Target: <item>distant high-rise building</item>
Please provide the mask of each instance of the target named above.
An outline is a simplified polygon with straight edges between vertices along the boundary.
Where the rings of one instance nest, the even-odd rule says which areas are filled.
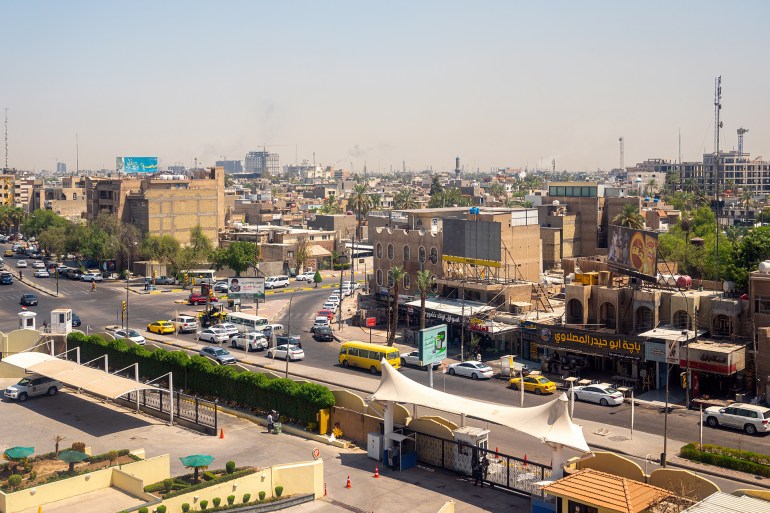
[[[218,167],[222,167],[226,173],[231,173],[229,174],[238,173],[243,173],[243,168],[241,160],[218,160],[215,165]]]
[[[245,163],[244,170],[246,174],[255,175],[256,177],[271,176],[276,176],[279,172],[279,154],[275,153],[271,153],[264,151],[251,151],[245,157]]]
[[[66,163],[62,162],[57,162],[56,167],[56,173],[59,174],[66,174],[67,170],[67,166]]]
[[[183,165],[171,165],[167,167],[168,172],[172,174],[184,174],[186,171],[186,167]]]

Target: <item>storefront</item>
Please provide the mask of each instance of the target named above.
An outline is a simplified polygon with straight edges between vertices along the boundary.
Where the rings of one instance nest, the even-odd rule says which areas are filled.
[[[746,347],[742,345],[712,341],[699,340],[691,343],[680,350],[680,368],[690,370],[692,398],[720,398],[735,400],[737,394],[746,392],[750,394],[754,390],[747,389],[743,373],[746,366]]]

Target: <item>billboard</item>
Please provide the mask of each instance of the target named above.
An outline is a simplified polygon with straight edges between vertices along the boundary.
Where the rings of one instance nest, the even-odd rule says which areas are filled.
[[[258,299],[264,302],[265,293],[265,289],[264,285],[265,277],[230,277],[227,281],[228,289],[227,294],[228,298],[241,299]]]
[[[608,262],[621,268],[654,277],[657,276],[657,266],[658,234],[654,232],[632,229],[614,225],[610,225],[608,230],[609,242]]]
[[[426,366],[446,359],[447,355],[447,325],[444,324],[419,330],[419,341],[418,345],[420,366]]]
[[[645,354],[644,349],[645,343],[642,339],[631,336],[589,331],[541,324],[535,324],[537,344],[547,347],[572,352],[609,357],[641,359]]]
[[[484,261],[501,262],[501,225],[497,222],[456,219],[443,219],[443,226],[444,237],[442,254],[451,256]]]
[[[158,157],[116,157],[116,168],[118,172],[131,173],[154,173],[158,171]]]

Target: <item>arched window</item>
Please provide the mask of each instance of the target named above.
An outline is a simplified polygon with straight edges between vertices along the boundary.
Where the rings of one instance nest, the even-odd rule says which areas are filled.
[[[430,251],[430,261],[433,265],[437,263],[438,255],[437,249],[436,247],[432,247]]]
[[[411,282],[410,276],[408,273],[404,275],[403,280],[403,285],[404,291],[406,291],[410,288]]]
[[[382,286],[383,282],[383,274],[382,269],[378,269],[376,273],[376,281],[378,286]]]
[[[583,324],[583,306],[581,302],[577,299],[573,298],[568,302],[567,309],[567,324]]]
[[[638,308],[636,314],[636,330],[645,330],[653,328],[653,314],[650,308],[643,306]]]
[[[601,310],[600,314],[601,318],[601,322],[605,324],[606,328],[612,329],[616,329],[616,311],[615,306],[611,303],[605,303],[601,306]]]
[[[438,293],[438,288],[437,277],[436,275],[432,275],[431,279],[431,283],[430,287],[431,293],[436,294]]]
[[[383,255],[382,248],[382,244],[380,243],[378,243],[376,247],[376,252],[377,258],[382,258],[382,253]]]
[[[404,261],[409,261],[411,257],[411,255],[410,246],[404,244],[403,249],[403,257]]]
[[[680,311],[675,312],[672,321],[673,326],[677,329],[691,329],[691,324],[689,316],[686,311],[678,310]]]
[[[426,260],[426,252],[424,247],[420,245],[418,255],[419,262],[424,263]]]
[[[388,244],[387,251],[387,256],[389,260],[393,260],[394,256],[394,247],[392,244]]]

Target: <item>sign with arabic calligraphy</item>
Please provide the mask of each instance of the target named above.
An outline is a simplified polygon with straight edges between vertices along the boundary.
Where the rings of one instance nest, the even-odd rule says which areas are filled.
[[[605,356],[624,356],[638,358],[644,358],[644,341],[636,338],[599,332],[594,332],[543,325],[538,325],[537,332],[538,343],[553,348]]]

